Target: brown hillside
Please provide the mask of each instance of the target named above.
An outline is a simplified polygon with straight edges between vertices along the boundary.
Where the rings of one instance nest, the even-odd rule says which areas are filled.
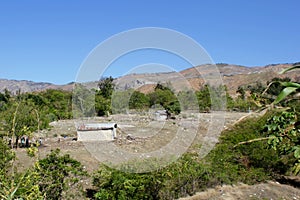
[[[193,89],[197,90],[206,83],[204,77],[210,74],[214,70],[209,70],[214,66],[207,65],[203,65],[192,68],[186,69],[177,73],[177,72],[164,73],[148,74],[135,74],[127,75],[122,77],[117,80],[118,89],[133,88],[144,93],[148,93],[154,91],[154,85],[158,83],[165,83],[169,82],[172,86],[175,91],[184,90],[193,88]],[[293,65],[287,64],[270,65],[262,67],[247,67],[238,65],[220,64],[216,64],[223,80],[223,82],[227,87],[230,94],[234,96],[236,95],[236,91],[239,86],[255,84],[258,82],[265,84],[269,81],[275,77],[289,77],[295,81],[300,81],[300,75],[295,72],[291,72],[281,75],[277,74],[282,70]]]
[[[192,89],[197,90],[206,83],[204,78],[212,74],[214,67],[211,65],[202,65],[195,67],[186,69],[179,72],[132,74],[126,75],[115,80],[117,90],[122,90],[132,88],[145,93],[149,93],[154,90],[154,86],[158,83],[168,83],[176,91]],[[235,96],[238,86],[253,84],[260,82],[263,84],[275,77],[288,77],[295,81],[300,82],[300,75],[297,71],[289,72],[283,75],[279,75],[278,72],[288,67],[292,66],[292,64],[283,64],[269,65],[261,67],[247,67],[238,65],[226,64],[217,64],[218,69],[222,78],[223,82],[227,87],[230,94]],[[65,85],[56,85],[49,83],[27,81],[23,81],[0,79],[0,92],[3,92],[5,88],[14,93],[19,90],[23,92],[42,91],[48,89],[60,89],[70,91],[73,89],[73,82]],[[97,84],[92,83],[93,87]]]

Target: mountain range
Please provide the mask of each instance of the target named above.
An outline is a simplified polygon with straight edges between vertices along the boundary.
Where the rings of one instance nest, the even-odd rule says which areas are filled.
[[[180,91],[188,88],[199,89],[202,85],[207,83],[207,76],[213,73],[209,70],[212,69],[212,65],[201,65],[176,72],[151,73],[135,74],[130,74],[117,78],[115,81],[117,89],[121,90],[133,88],[145,93],[151,92],[157,83],[164,83],[166,82],[172,85],[173,89]],[[265,66],[255,67],[249,67],[238,65],[220,63],[216,65],[220,73],[223,82],[227,87],[230,94],[235,95],[238,86],[254,84],[260,82],[264,84],[275,77],[288,77],[295,81],[300,82],[300,74],[294,71],[281,75],[277,74],[281,71],[293,65],[294,64],[273,64]],[[51,83],[27,81],[28,80],[14,80],[0,79],[0,92],[2,92],[6,89],[14,93],[18,91],[25,92],[43,91],[49,89],[58,89],[70,91],[73,89],[74,82],[63,85],[56,85]],[[96,85],[95,83],[91,83],[91,85]]]

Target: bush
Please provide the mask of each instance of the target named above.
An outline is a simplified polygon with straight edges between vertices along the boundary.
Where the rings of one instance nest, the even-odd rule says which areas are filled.
[[[35,167],[36,172],[40,178],[38,179],[38,183],[40,190],[44,195],[48,199],[61,199],[64,191],[68,190],[70,186],[76,185],[83,176],[88,175],[83,169],[81,163],[71,158],[68,154],[64,155],[60,155],[60,150],[56,149],[50,153],[47,157],[43,159],[38,161]]]
[[[270,112],[261,117],[246,119],[234,126],[232,129],[224,131],[219,139],[220,141],[218,145],[211,151],[207,158],[210,161],[214,177],[216,184],[224,184],[222,183],[230,184],[236,182],[242,182],[251,184],[269,179],[279,173],[284,173],[288,170],[288,166],[283,165],[282,160],[274,150],[269,148],[266,140],[262,141],[253,142],[246,145],[239,145],[239,143],[253,139],[266,136],[263,130],[266,122],[269,117],[275,114]]]
[[[173,199],[188,195],[193,195],[197,190],[206,188],[209,177],[210,171],[205,165],[201,163],[197,154],[187,153],[177,161],[166,167],[159,170],[147,173],[132,173],[116,170],[103,165],[101,165],[99,170],[93,175],[93,184],[97,189],[94,197],[97,199]],[[125,164],[123,167],[127,168]]]
[[[140,174],[128,173],[116,170],[103,165],[102,164],[100,168],[96,173],[93,178],[93,186],[97,187],[97,191],[94,197],[97,199],[113,199],[111,200],[124,199],[136,200],[143,199],[158,199],[159,190],[161,186],[160,175],[155,173],[149,173]]]

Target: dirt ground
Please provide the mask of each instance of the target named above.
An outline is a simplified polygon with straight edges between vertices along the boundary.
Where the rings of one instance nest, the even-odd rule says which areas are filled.
[[[236,185],[232,186],[224,185],[226,186],[221,186],[198,193],[192,197],[180,198],[180,200],[225,200],[259,200],[263,199],[268,200],[300,200],[300,190],[291,186],[282,184],[275,182],[271,181],[267,183],[263,183],[251,186],[243,184]]]
[[[196,115],[192,113],[186,113],[182,114],[174,120],[158,121],[152,119],[146,115],[143,116],[135,114],[120,115],[113,115],[109,117],[97,118],[90,121],[103,122],[116,122],[118,125],[117,133],[118,137],[112,144],[124,151],[135,154],[143,154],[149,152],[154,152],[179,139],[175,146],[170,145],[165,151],[179,151],[182,146],[182,151],[186,150],[185,147],[205,141],[215,141],[219,131],[216,127],[221,126],[221,129],[229,128],[240,119],[250,115],[249,113],[242,113],[228,112],[226,113],[203,113]],[[92,150],[88,148],[86,143],[74,140],[77,136],[74,120],[63,120],[50,123],[51,127],[49,130],[42,130],[38,133],[34,133],[36,138],[42,138],[42,144],[39,148],[38,154],[38,158],[43,158],[52,150],[59,148],[62,153],[68,153],[74,158],[82,163],[87,171],[91,173],[98,169],[101,160]],[[296,199],[300,199],[300,190],[287,185],[283,185],[275,182],[269,182],[251,186],[241,184],[234,186],[222,186],[202,192],[192,197],[184,198],[189,200],[202,199]],[[28,157],[24,148],[20,148],[16,150],[18,168],[25,169],[32,165],[37,158],[32,158]],[[90,188],[92,179],[81,180],[85,188]],[[111,156],[109,151],[104,153],[100,156]],[[224,124],[221,123],[224,118]]]

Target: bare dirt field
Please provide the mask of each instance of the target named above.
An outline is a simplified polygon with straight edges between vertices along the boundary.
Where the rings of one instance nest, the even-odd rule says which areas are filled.
[[[128,114],[111,115],[110,117],[97,118],[90,121],[103,122],[115,122],[118,124],[117,135],[117,139],[112,142],[113,146],[125,151],[129,154],[141,154],[154,152],[167,146],[166,151],[173,151],[188,150],[184,147],[200,143],[207,140],[216,142],[218,133],[220,130],[216,127],[221,126],[222,129],[228,128],[240,119],[250,115],[257,115],[255,114],[229,112],[225,113],[203,113],[196,115],[192,113],[185,113],[173,120],[161,121],[157,121],[150,118],[146,115]],[[42,138],[42,144],[39,148],[38,154],[38,158],[42,158],[52,150],[59,148],[62,153],[68,153],[74,158],[82,163],[87,171],[91,173],[97,169],[103,156],[111,159],[111,152],[108,151],[101,155],[101,159],[96,155],[88,144],[74,140],[77,136],[74,120],[61,120],[63,121],[52,122],[50,130],[42,130],[38,133],[35,133],[36,138]],[[211,189],[188,198],[182,198],[191,200],[198,199],[300,199],[300,190],[289,186],[273,182],[251,186],[245,185],[227,186]],[[17,166],[22,169],[25,169],[32,165],[37,158],[32,158],[28,157],[24,148],[20,148],[16,150],[17,159]],[[91,179],[89,178],[82,181],[86,188],[91,187]],[[169,145],[179,137],[180,142],[175,145]],[[222,119],[225,120],[223,125]]]

